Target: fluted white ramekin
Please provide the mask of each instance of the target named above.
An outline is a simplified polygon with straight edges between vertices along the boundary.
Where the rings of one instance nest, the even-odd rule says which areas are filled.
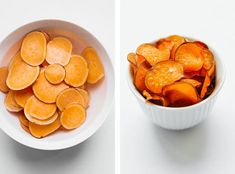
[[[128,84],[131,90],[135,96],[140,106],[144,111],[145,115],[146,115],[157,125],[163,128],[175,130],[180,130],[189,128],[194,126],[198,124],[204,120],[211,112],[213,108],[214,104],[223,85],[225,80],[225,69],[223,64],[221,60],[217,54],[213,52],[215,56],[216,66],[216,85],[214,90],[210,96],[204,100],[196,104],[190,106],[184,107],[166,107],[155,105],[145,101],[145,99],[136,89],[133,83],[133,81],[128,65],[127,72],[127,78]]]

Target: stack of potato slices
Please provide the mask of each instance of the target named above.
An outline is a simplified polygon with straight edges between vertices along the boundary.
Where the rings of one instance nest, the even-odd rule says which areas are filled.
[[[148,43],[140,45],[137,49],[135,53],[129,53],[127,57],[128,61],[129,61],[134,84],[137,90],[145,97],[147,101],[158,105],[172,107],[182,107],[195,104],[205,99],[213,92],[215,85],[215,71],[216,65],[213,54],[205,43],[198,41],[193,41],[178,35],[174,35],[159,40],[154,43]]]
[[[64,37],[57,37],[51,38],[45,31],[33,31],[24,37],[20,50],[12,59],[9,66],[0,68],[0,90],[6,94],[5,103],[6,109],[11,112],[17,112],[18,114],[21,127],[35,137],[40,138],[47,136],[62,127],[63,129],[70,130],[77,128],[85,122],[86,118],[86,110],[89,105],[89,93],[87,89],[87,85],[94,85],[102,79],[104,78],[104,69],[101,61],[98,55],[94,49],[90,47],[84,49],[81,55],[73,54],[73,45],[70,40]]]

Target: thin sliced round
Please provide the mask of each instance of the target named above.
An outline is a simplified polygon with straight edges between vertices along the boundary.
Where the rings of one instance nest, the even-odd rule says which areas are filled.
[[[95,50],[94,48],[89,47],[84,50],[83,49],[82,56],[84,57],[88,64],[88,68],[89,70],[87,79],[87,83],[92,84],[94,84],[101,80],[105,76],[104,69],[104,68],[101,61],[99,56]]]
[[[208,87],[210,86],[211,80],[209,76],[207,75],[209,74],[206,74],[203,84],[200,94],[200,98],[203,99],[205,96],[207,92]]]
[[[68,84],[74,87],[78,87],[83,85],[86,81],[88,76],[88,65],[86,61],[82,56],[76,55],[72,55],[69,62],[65,67],[66,74],[65,77],[64,81]]]
[[[146,74],[148,71],[147,66],[146,68],[145,64],[141,64],[137,70],[136,69],[134,80],[135,87],[140,91],[146,90],[147,88],[145,84],[145,78]]]
[[[50,37],[48,33],[44,31],[41,31],[44,35],[46,39],[47,43],[48,42],[50,41]]]
[[[175,83],[164,87],[163,90],[163,95],[169,99],[171,104],[175,107],[179,107],[188,106],[199,102],[200,100],[198,96],[198,94],[196,90],[191,84],[184,82],[175,82]]]
[[[193,87],[197,88],[201,87],[202,83],[194,79],[182,79],[179,81],[184,82],[191,84]]]
[[[205,70],[209,70],[215,63],[213,54],[212,53],[209,49],[203,49],[201,52],[204,63],[203,62],[203,67]]]
[[[5,100],[4,104],[5,104],[6,109],[11,112],[18,112],[22,110],[23,108],[16,103],[14,96],[15,95],[14,91],[10,90],[7,94]]]
[[[47,44],[47,48],[46,61],[50,64],[59,64],[63,66],[67,65],[69,62],[72,50],[72,43],[67,39],[63,37],[56,37]]]
[[[201,48],[208,49],[210,48],[204,43],[200,41],[195,41],[192,43],[194,43],[201,47]]]
[[[151,94],[145,90],[142,92],[143,95],[146,99],[146,101],[152,100],[155,101],[159,101],[161,105],[166,106],[170,105],[169,104],[169,101],[165,98],[156,94]]]
[[[146,86],[151,92],[156,93],[161,93],[164,86],[171,84],[180,79],[183,77],[183,66],[179,63],[172,61],[168,60],[170,61],[166,61],[160,62],[154,66],[153,66],[151,70],[146,73],[145,80],[145,84]]]
[[[62,82],[64,80],[65,76],[65,70],[61,65],[57,64],[53,64],[48,66],[47,66],[45,70],[45,76],[48,81],[53,84],[58,84]]]
[[[26,35],[24,39],[23,40],[21,48],[21,56],[24,61],[28,64],[32,66],[37,66],[41,64],[42,64],[45,59],[46,53],[46,38],[44,34],[41,32],[35,31]]]
[[[203,48],[199,47],[197,44],[188,42],[189,43],[185,43],[178,47],[178,48],[175,54],[175,61],[180,63],[183,65],[185,73],[186,72],[195,71],[199,71],[202,67],[204,63],[201,53]]]
[[[33,96],[33,92],[31,87],[29,87],[27,88],[19,91],[15,91],[15,100],[18,105],[22,107],[24,107],[26,103],[27,100],[32,96]]]
[[[29,120],[28,115],[29,115],[40,120],[44,120],[49,118],[53,115],[55,114],[56,110],[57,109],[56,104],[51,104],[45,103],[39,100],[34,96],[31,96],[27,101],[25,105],[24,110],[25,115]]]
[[[20,124],[21,126],[23,130],[24,130],[28,133],[30,133],[29,127],[26,126],[21,123]]]
[[[37,78],[39,74],[40,69],[39,66],[31,66],[24,62],[20,56],[18,52],[17,55],[14,59],[10,66],[9,72],[8,75],[6,82],[8,87],[13,90],[21,90],[26,88],[33,84]]]
[[[150,44],[143,44],[139,46],[136,51],[137,54],[142,56],[146,59],[149,64],[153,66],[153,65],[157,64],[157,63],[162,61],[169,60],[170,56],[170,50],[168,49],[161,49],[163,50],[158,49],[154,46]]]
[[[1,67],[0,70],[0,91],[1,91],[5,93],[7,93],[9,90],[8,85],[7,87],[6,81],[8,74],[8,68],[6,67]]]
[[[18,116],[20,123],[27,127],[29,126],[29,120],[25,117],[24,112],[19,112]]]
[[[28,115],[26,116],[29,121],[36,124],[41,125],[46,125],[50,124],[56,120],[59,115],[56,111],[50,118],[43,120],[41,120],[31,116],[32,115]]]
[[[177,35],[171,35],[173,36],[169,36],[167,39],[172,41],[173,42],[173,46],[172,46],[170,58],[171,58],[173,61],[175,57],[175,53],[178,47],[184,43],[186,42],[185,38]]]
[[[29,123],[29,128],[30,132],[33,136],[37,138],[41,138],[45,137],[54,132],[58,129],[61,125],[59,117],[57,117],[57,119],[52,123],[48,125],[40,125],[30,122]]]
[[[73,88],[69,88],[64,90],[58,95],[56,102],[56,104],[60,111],[63,111],[66,107],[68,105],[72,103],[77,103],[83,106],[84,107],[86,107],[84,99],[81,93],[77,90]]]
[[[33,91],[36,97],[40,100],[46,103],[55,103],[57,97],[59,93],[65,89],[69,88],[69,86],[64,83],[63,82],[57,85],[54,85],[48,82],[45,77],[44,74],[44,70],[41,70],[40,74],[37,80],[36,81],[33,85]]]
[[[63,127],[68,130],[77,128],[83,124],[86,118],[86,111],[84,107],[78,104],[71,104],[66,107],[66,109],[61,113],[61,117],[60,120]]]
[[[137,65],[136,58],[136,54],[134,53],[129,53],[127,57],[127,59],[129,62],[130,63],[136,66]]]
[[[136,65],[138,68],[141,64],[146,63],[147,66],[147,64],[146,60],[143,56],[139,55],[136,55]],[[150,66],[150,65],[149,64],[149,66]]]
[[[166,38],[165,38],[158,40],[156,43],[156,48],[163,50],[163,49],[167,49],[171,50],[174,45],[174,44],[175,43],[170,40]]]
[[[89,95],[88,91],[84,90],[86,89],[77,88],[77,89],[83,97],[84,101],[84,106],[86,109],[89,105],[90,98]]]
[[[213,64],[211,68],[207,71],[207,73],[209,77],[213,77],[215,74],[215,64]]]

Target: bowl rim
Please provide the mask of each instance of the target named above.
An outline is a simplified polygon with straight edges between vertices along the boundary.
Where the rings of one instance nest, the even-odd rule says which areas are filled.
[[[226,69],[224,64],[217,53],[210,46],[209,48],[212,52],[216,61],[217,62],[215,63],[220,65],[221,73],[221,80],[217,87],[214,90],[207,98],[203,100],[198,103],[189,106],[179,107],[169,107],[157,105],[149,102],[146,102],[145,98],[141,95],[134,85],[133,83],[133,79],[130,70],[130,65],[127,60],[126,67],[126,74],[127,78],[126,79],[129,87],[131,91],[136,97],[139,100],[145,104],[151,107],[153,107],[157,109],[168,110],[181,110],[192,109],[200,106],[206,103],[213,98],[219,93],[223,86],[226,78]],[[195,41],[196,39],[189,37],[183,37],[188,38]]]
[[[109,114],[114,102],[114,89],[110,88],[109,89],[107,95],[109,102],[105,102],[103,107],[106,108],[99,113],[103,116],[99,118],[101,119],[96,119],[87,129],[85,134],[81,134],[84,136],[78,137],[80,138],[76,137],[71,138],[66,141],[65,140],[57,142],[58,143],[45,143],[38,141],[32,137],[32,141],[26,141],[21,138],[22,137],[17,136],[18,134],[7,125],[1,124],[0,125],[0,129],[4,132],[10,137],[17,142],[31,148],[41,150],[60,150],[72,147],[79,144],[83,142],[96,133],[103,124]],[[75,23],[67,21],[68,20],[52,19],[43,19],[41,20],[37,20],[26,23],[18,27],[17,27],[10,32],[1,40],[0,45],[1,46],[8,38],[10,36],[15,32],[20,29],[29,25],[34,25],[38,23],[55,22],[63,23],[80,29],[81,30],[91,37],[99,46],[102,50],[105,55],[106,55],[108,63],[112,72],[112,76],[111,78],[115,82],[114,70],[114,66],[108,53],[104,47],[98,39],[90,32],[86,29]],[[112,86],[114,86],[114,83],[112,83]]]

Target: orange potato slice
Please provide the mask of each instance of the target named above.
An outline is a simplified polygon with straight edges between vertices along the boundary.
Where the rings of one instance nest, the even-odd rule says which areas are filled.
[[[24,110],[25,115],[29,120],[28,115],[29,115],[40,120],[44,120],[49,118],[53,115],[55,114],[56,110],[57,109],[56,104],[51,104],[45,103],[39,100],[34,96],[31,96],[27,101],[25,105]]]
[[[57,97],[60,92],[67,88],[69,88],[69,86],[64,83],[61,83],[57,85],[54,85],[47,81],[44,75],[44,70],[41,70],[40,74],[38,78],[34,84],[33,85],[33,91],[35,96],[40,100],[46,103],[55,103]]]
[[[156,94],[151,94],[145,90],[144,90],[142,94],[143,94],[143,95],[146,99],[146,101],[152,100],[156,101],[160,101],[161,103],[161,105],[166,106],[170,105],[169,104],[169,101],[163,97]]]
[[[27,100],[32,96],[33,96],[33,92],[31,87],[29,87],[27,88],[19,91],[15,91],[15,100],[18,105],[22,107],[24,107],[26,103]]]
[[[9,90],[8,85],[7,87],[6,81],[8,74],[8,68],[6,67],[1,67],[0,70],[0,91],[1,91],[5,93],[7,93]]]
[[[201,47],[201,48],[208,49],[210,48],[204,43],[200,41],[195,41],[192,43],[194,43]]]
[[[26,35],[24,39],[23,40],[20,52],[21,54],[22,59],[28,64],[32,66],[37,66],[41,64],[42,64],[45,59],[46,53],[46,38],[44,34],[41,32],[35,31]]]
[[[171,58],[173,61],[175,57],[175,53],[178,47],[184,43],[186,42],[185,38],[177,35],[171,35],[173,36],[169,36],[167,39],[171,40],[173,42],[173,46],[172,46],[170,58]]]
[[[83,49],[82,55],[86,60],[88,64],[88,68],[89,70],[87,79],[87,83],[92,84],[94,84],[101,80],[105,76],[104,69],[104,68],[101,61],[99,56],[95,50],[94,48],[89,47],[84,50]]]
[[[61,116],[60,120],[63,127],[68,130],[77,128],[83,124],[86,118],[86,111],[84,107],[78,104],[69,104],[61,114]]]
[[[24,62],[20,56],[18,52],[11,64],[9,70],[8,76],[6,82],[8,87],[13,90],[21,90],[26,88],[33,84],[37,78],[39,74],[40,69],[39,66],[31,66]]]
[[[45,76],[48,81],[53,84],[58,84],[62,82],[64,80],[65,76],[65,70],[61,65],[57,64],[53,64],[48,66],[47,66],[45,70]]]
[[[193,87],[197,88],[201,87],[202,83],[194,79],[182,79],[179,81],[184,82],[191,84]]]
[[[86,61],[82,56],[76,55],[72,55],[69,62],[65,67],[66,74],[65,77],[64,81],[68,84],[74,87],[78,87],[83,85],[86,81],[88,77],[88,65]]]
[[[61,92],[60,93],[57,98],[56,103],[56,104],[60,111],[63,111],[66,107],[68,105],[72,103],[76,103],[80,104],[84,107],[86,107],[84,99],[81,93],[77,90],[73,88],[70,88],[66,89]]]
[[[196,90],[191,84],[184,82],[175,82],[174,84],[168,85],[163,88],[163,95],[169,99],[171,104],[176,107],[181,107],[190,105],[198,103],[200,100],[198,96],[198,94]]]
[[[203,67],[205,70],[209,70],[214,64],[214,57],[212,53],[209,49],[203,49],[201,52],[204,63],[203,62]]]
[[[204,63],[203,59],[201,54],[202,48],[197,45],[198,44],[187,42],[189,43],[185,43],[178,47],[178,48],[175,54],[175,61],[180,63],[183,65],[185,73],[186,72],[195,71],[199,71],[202,67]]]
[[[19,120],[21,124],[27,127],[29,126],[29,120],[25,117],[24,112],[19,112],[18,115]]]
[[[160,93],[162,92],[162,88],[165,86],[175,82],[183,77],[183,66],[179,63],[173,61],[167,60],[169,61],[165,61],[157,63],[155,66],[153,66],[151,70],[146,73],[145,80],[145,84],[146,86],[151,92],[156,93]]]
[[[207,71],[207,73],[209,77],[213,77],[215,74],[215,64],[213,64],[211,68]]]
[[[170,40],[166,38],[165,38],[158,40],[156,43],[156,48],[163,50],[163,49],[167,49],[171,50],[174,45],[174,44],[175,43]]]
[[[50,37],[48,33],[44,31],[41,31],[44,35],[46,39],[47,43],[48,42],[50,41]]]
[[[129,53],[127,57],[127,59],[129,62],[130,63],[136,66],[137,65],[136,58],[136,54],[134,53]]]
[[[146,67],[147,65],[147,64],[146,60],[143,56],[139,55],[136,55],[136,65],[138,68],[141,64],[146,62]],[[149,66],[150,66],[150,65],[149,64]]]
[[[60,128],[61,125],[59,117],[57,117],[57,119],[53,122],[51,124],[45,125],[40,125],[30,122],[29,123],[29,128],[30,132],[34,137],[38,138],[42,138],[51,134],[56,131],[56,130]]]
[[[170,57],[170,53],[169,49],[162,49],[164,50],[157,49],[157,48],[150,44],[143,44],[139,46],[136,51],[137,54],[143,56],[149,64],[153,66],[153,65],[157,64],[157,63],[162,61],[169,60]]]
[[[50,41],[47,45],[47,49],[46,60],[49,64],[59,64],[63,66],[67,65],[69,62],[72,50],[72,43],[67,39],[63,37],[55,37],[54,39]]]
[[[140,65],[138,69],[137,69],[135,73],[134,82],[135,86],[140,92],[147,89],[146,85],[145,84],[145,78],[146,74],[148,71],[147,66],[146,68],[145,64],[141,64],[143,65]]]
[[[21,123],[20,124],[23,129],[24,130],[28,133],[30,133],[29,127],[26,126]]]
[[[18,112],[22,110],[23,108],[16,103],[14,96],[15,95],[14,91],[10,90],[7,94],[4,102],[6,109],[11,112]]]
[[[89,101],[90,99],[88,91],[84,90],[86,89],[76,88],[80,93],[83,97],[84,101],[84,106],[86,109],[89,105]]]
[[[209,76],[207,75],[209,74],[206,74],[203,84],[200,94],[201,99],[203,99],[205,96],[207,92],[208,87],[210,86],[211,80]]]

